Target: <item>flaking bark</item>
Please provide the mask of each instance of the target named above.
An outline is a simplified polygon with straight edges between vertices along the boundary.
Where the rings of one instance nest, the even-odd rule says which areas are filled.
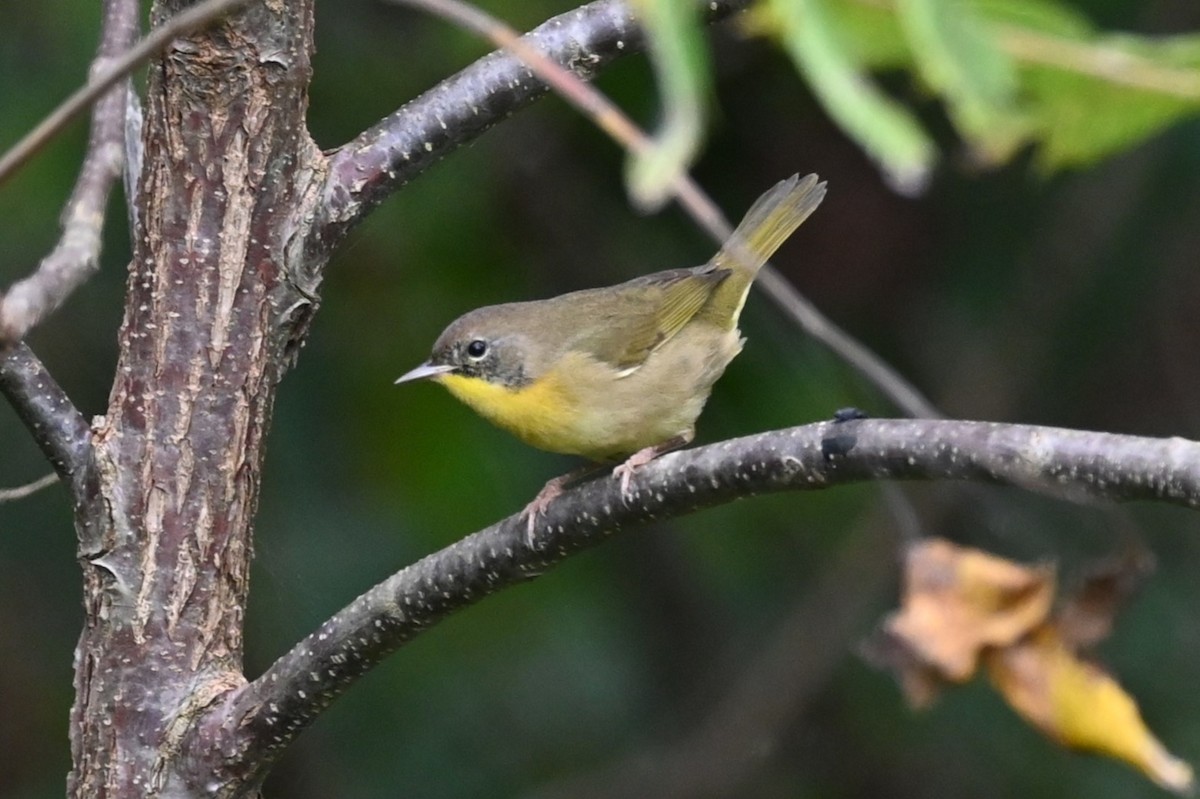
[[[241,684],[242,627],[263,444],[297,309],[312,303],[312,285],[302,294],[288,278],[286,255],[323,162],[304,129],[312,26],[311,4],[254,4],[205,34],[178,39],[150,71],[146,110],[143,171],[138,186],[139,223],[120,338],[120,358],[106,416],[92,427],[95,488],[80,526],[86,620],[77,650],[70,792],[76,797],[194,796],[202,789],[181,778],[180,743],[195,716],[217,697]],[[159,3],[151,16],[161,20],[180,4]]]

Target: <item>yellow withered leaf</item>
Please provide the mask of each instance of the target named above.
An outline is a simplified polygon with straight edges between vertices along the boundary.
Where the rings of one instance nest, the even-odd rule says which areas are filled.
[[[1030,723],[1064,746],[1114,757],[1132,765],[1162,787],[1181,793],[1189,793],[1193,786],[1193,770],[1189,764],[1171,755],[1147,728],[1134,701],[1111,676],[1093,664],[1082,660],[1063,639],[1055,625],[1047,622],[1017,644],[987,651],[985,660],[991,681],[1012,707]]]
[[[1027,567],[942,540],[928,538],[910,547],[906,555],[905,582],[901,610],[886,620],[868,653],[894,670],[909,701],[918,707],[929,703],[946,683],[967,681],[983,659],[993,685],[1022,717],[1055,741],[1067,747],[1109,756],[1128,762],[1162,787],[1182,793],[1191,792],[1194,782],[1192,766],[1170,754],[1146,727],[1135,702],[1108,673],[1080,657],[1078,651],[1105,638],[1112,628],[1117,610],[1154,564],[1148,554],[1132,549],[1094,568],[1079,590],[1051,616],[1055,579],[1052,567]]]

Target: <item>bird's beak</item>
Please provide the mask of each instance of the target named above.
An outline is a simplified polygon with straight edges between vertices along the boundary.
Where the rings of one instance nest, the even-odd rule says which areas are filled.
[[[428,378],[454,371],[455,367],[451,365],[436,365],[426,362],[411,370],[395,380],[395,384]]]

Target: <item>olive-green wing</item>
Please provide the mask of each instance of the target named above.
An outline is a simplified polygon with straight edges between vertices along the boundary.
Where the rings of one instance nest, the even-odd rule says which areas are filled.
[[[641,365],[651,353],[680,331],[710,298],[715,290],[730,274],[729,270],[706,267],[670,270],[647,275],[601,291],[606,293],[605,308],[598,311],[599,318],[587,320],[587,331],[574,344],[619,369],[632,371]]]

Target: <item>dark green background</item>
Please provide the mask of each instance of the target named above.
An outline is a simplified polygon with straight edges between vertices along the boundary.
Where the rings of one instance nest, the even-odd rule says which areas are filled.
[[[949,694],[928,714],[910,714],[891,680],[854,655],[857,643],[894,602],[898,530],[879,510],[879,489],[867,486],[749,500],[619,538],[530,584],[489,599],[422,636],[367,677],[300,739],[267,784],[270,797],[496,797],[533,795],[668,796],[661,784],[617,782],[666,757],[747,680],[776,701],[776,721],[716,725],[750,754],[747,778],[711,795],[748,797],[1157,796],[1155,787],[1120,765],[1061,752],[1026,727],[980,683]],[[945,160],[923,198],[892,195],[860,152],[824,117],[784,56],[763,42],[742,42],[728,30],[714,32],[719,112],[696,176],[733,218],[776,179],[815,170],[830,182],[827,201],[775,261],[827,313],[898,367],[951,416],[1199,438],[1200,426],[1200,125],[1191,121],[1090,170],[1044,177],[1025,155],[998,172],[974,171],[950,134],[941,136]],[[445,322],[479,304],[537,297],[704,261],[713,249],[676,209],[644,218],[631,213],[621,187],[621,153],[559,100],[547,99],[444,161],[387,202],[332,260],[312,338],[280,394],[266,464],[247,637],[251,676],[342,605],[404,564],[520,508],[546,480],[576,464],[529,449],[475,417],[434,385],[391,386],[393,378],[420,361]],[[1056,558],[1068,583],[1092,559],[1135,539],[1158,555],[1159,568],[1100,654],[1141,702],[1148,720],[1175,754],[1199,762],[1200,516],[1175,508],[1139,505],[1113,513],[1010,490],[919,485],[908,489],[930,531],[1021,559]],[[59,797],[69,765],[66,719],[71,697],[71,656],[82,613],[66,495],[57,487],[0,510],[0,797]],[[332,148],[487,50],[444,24],[371,1],[320,2],[310,125],[319,145]],[[807,340],[762,296],[753,296],[742,319],[748,346],[718,386],[698,429],[701,442],[824,418],[843,405],[887,416],[894,410],[820,347]],[[35,4],[0,3],[0,145],[8,146],[81,81],[94,48],[98,4],[64,0]],[[119,194],[111,206],[102,270],[30,339],[87,416],[105,408],[129,246]],[[85,134],[80,123],[0,191],[4,286],[28,272],[52,245]],[[1095,0],[1080,4],[1102,27],[1153,33],[1200,29],[1195,0]],[[0,486],[26,483],[48,470],[12,412],[0,411]],[[644,59],[630,57],[599,82],[641,121],[653,121],[655,97]],[[783,630],[807,642],[767,681],[747,677]],[[488,5],[523,28],[570,7],[540,1]],[[889,88],[915,101],[933,130],[948,131],[937,107],[921,99],[904,76],[888,76]]]

